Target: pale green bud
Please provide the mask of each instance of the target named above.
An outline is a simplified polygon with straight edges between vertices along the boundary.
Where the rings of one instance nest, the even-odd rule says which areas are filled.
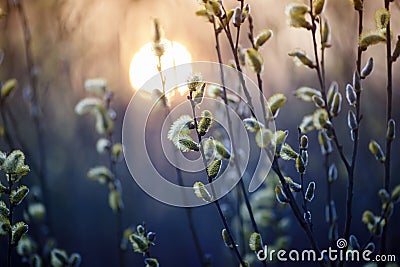
[[[159,263],[157,259],[155,258],[145,258],[144,263],[146,264],[145,267],[159,267]]]
[[[212,179],[216,177],[218,174],[220,170],[222,162],[221,160],[214,160],[208,165],[207,170],[208,177]]]
[[[294,95],[302,100],[307,102],[311,102],[314,95],[319,96],[317,97],[322,97],[321,92],[313,88],[312,88],[304,86],[299,88],[294,92]]]
[[[246,50],[246,63],[254,73],[258,74],[262,72],[264,67],[263,65],[264,61],[260,53],[256,50],[252,48]]]
[[[106,80],[99,78],[95,79],[92,79],[86,80],[84,86],[87,92],[89,92],[102,97],[105,93],[106,92],[107,84]]]
[[[282,187],[279,185],[278,184],[275,188],[275,193],[277,201],[283,204],[288,203],[289,201],[286,195],[283,191]]]
[[[377,142],[373,140],[369,143],[369,148],[370,152],[374,155],[376,159],[383,163],[385,162],[385,156],[381,148]]]
[[[233,248],[234,244],[229,235],[227,230],[225,229],[222,230],[222,235],[225,245],[230,248]]]
[[[197,183],[194,183],[193,187],[195,195],[199,198],[202,199],[207,202],[213,202],[212,197],[208,191],[205,187],[203,183],[199,182],[195,182]]]
[[[280,93],[279,93],[272,95],[267,101],[267,103],[270,109],[273,116],[275,117],[280,108],[285,104],[287,100],[286,96]]]
[[[133,233],[134,234],[130,235],[129,239],[132,244],[132,245],[134,252],[143,253],[147,252],[149,248],[149,241],[144,236]]]
[[[315,182],[310,182],[308,185],[305,195],[305,201],[306,199],[309,203],[310,202],[312,201],[314,197],[315,187]]]
[[[389,140],[393,141],[395,138],[395,121],[392,119],[391,118],[388,122],[386,137]]]
[[[324,108],[325,106],[325,101],[322,99],[323,98],[316,95],[315,94],[312,98],[312,99],[314,103],[317,108]]]
[[[308,137],[306,135],[302,135],[300,141],[300,148],[304,150],[307,150],[308,148]]]
[[[19,205],[25,198],[28,194],[29,192],[29,188],[24,185],[23,185],[14,190],[10,193],[10,194],[9,198],[11,203],[15,206]]]
[[[242,120],[246,128],[249,132],[257,132],[262,128],[265,126],[256,119],[257,118],[252,117]]]
[[[203,84],[199,90],[196,90],[196,91],[193,97],[193,103],[194,101],[195,105],[197,105],[201,104],[202,100],[203,101],[205,90],[206,83],[203,83]]]
[[[364,79],[369,75],[372,73],[374,66],[374,61],[372,57],[370,57],[368,61],[362,70],[361,73],[360,77],[363,79]]]
[[[22,236],[27,233],[28,229],[28,225],[26,223],[22,222],[18,222],[12,226],[12,239],[11,243],[15,245],[17,245]]]
[[[180,150],[183,152],[195,151],[199,151],[199,144],[195,143],[189,136],[183,136],[182,138],[178,140],[179,144],[181,145]]]
[[[11,80],[7,80],[3,85],[0,90],[1,99],[5,99],[6,98],[14,91],[17,86],[18,83],[16,79],[9,79]]]
[[[339,86],[337,82],[335,81],[333,81],[330,86],[327,93],[327,103],[328,107],[331,107],[333,102],[334,95],[338,92]]]
[[[262,239],[260,234],[256,232],[254,232],[250,235],[249,242],[249,246],[251,251],[259,252],[262,248]]]
[[[213,116],[211,112],[207,110],[204,110],[201,114],[202,117],[198,125],[198,130],[200,135],[202,136],[206,134],[211,127],[213,122]]]
[[[352,86],[353,85],[347,84],[346,89],[346,99],[349,104],[349,105],[354,106],[356,105],[357,96],[355,91]]]
[[[338,93],[335,93],[330,111],[330,112],[333,117],[337,116],[340,112],[341,110],[342,98],[342,94],[341,96],[340,92],[336,92]]]
[[[397,185],[393,190],[391,194],[391,199],[394,203],[398,203],[400,199],[400,185]]]
[[[349,110],[348,114],[347,123],[348,121],[348,126],[350,129],[351,130],[357,129],[358,128],[358,124],[357,119],[355,113],[351,110]]]

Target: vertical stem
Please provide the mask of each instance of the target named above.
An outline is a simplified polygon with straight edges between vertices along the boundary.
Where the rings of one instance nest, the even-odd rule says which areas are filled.
[[[257,73],[257,81],[259,92],[259,97],[262,108],[264,122],[266,126],[267,124],[266,120],[267,116],[266,105],[264,97],[263,84],[262,78],[260,73]],[[249,14],[248,20],[249,24],[249,36],[248,34],[249,40],[253,48],[256,49],[256,47],[254,41],[254,29],[252,16]]]
[[[288,198],[288,201],[291,208],[295,217],[305,232],[309,240],[314,251],[318,252],[319,254],[320,250],[308,224],[307,224],[302,216],[301,212],[289,187],[280,169],[278,162],[278,158],[275,156],[273,161],[272,164],[272,170],[277,174],[280,181],[285,194]],[[320,262],[320,265],[324,266],[324,262]]]
[[[329,180],[329,163],[330,155],[331,154],[327,153],[324,156],[324,167],[326,179],[327,187],[327,200],[326,200],[329,218],[328,223],[329,227],[333,227],[333,225],[337,222],[333,221],[333,214],[331,202],[332,202],[332,190],[331,183]],[[326,81],[325,60],[325,54],[326,48],[321,42],[321,60],[320,64],[321,68],[322,82],[326,89]],[[320,36],[322,36],[322,27],[320,27]],[[335,240],[331,239],[331,246],[333,245]],[[335,265],[334,261],[330,264],[335,267]],[[320,25],[322,25],[322,21],[321,20]]]
[[[240,37],[240,33],[241,25],[240,23],[237,28],[237,32],[235,44],[234,49],[234,51],[237,55],[239,42]],[[244,4],[244,0],[240,0],[240,7],[241,13],[243,12]]]
[[[331,218],[332,212],[330,202],[331,204],[332,196],[332,191],[331,184],[329,181],[329,154],[325,154],[324,159],[325,174],[327,183],[327,203],[330,217],[329,215],[329,219],[330,218],[328,223],[330,224],[332,223]]]
[[[316,65],[315,67],[317,74],[321,90],[320,89],[323,99],[326,100],[326,90],[324,82],[324,79],[321,70],[317,46],[316,31],[316,25],[315,18],[312,12],[313,12],[312,7],[312,0],[310,0],[310,13],[312,24],[311,29],[313,45],[314,56]]]
[[[391,29],[390,19],[386,28],[386,53],[387,75],[387,101],[386,120],[387,123],[392,117],[392,65],[393,63],[391,53],[392,53],[391,44],[391,37],[390,35]],[[386,150],[385,171],[384,188],[388,191],[390,190],[391,168],[391,148],[392,140],[386,137]],[[386,253],[386,248],[387,230],[388,224],[387,226],[387,222],[383,229],[381,244],[380,254],[383,255]],[[390,8],[390,0],[385,0],[385,7],[389,12]],[[380,266],[384,266],[384,263],[380,263]]]
[[[192,209],[188,207],[184,207],[189,226],[190,231],[192,236],[196,251],[197,255],[202,266],[207,266],[204,256],[204,252],[201,245],[200,240],[198,236],[194,222],[193,216]],[[166,81],[165,78],[162,73],[162,65],[161,56],[158,56],[158,64],[157,68],[160,78],[162,85],[162,91],[164,95],[163,101],[166,101],[163,103],[166,109],[167,115],[171,113],[171,111],[165,98],[165,85]],[[184,184],[182,176],[182,170],[175,166],[175,170],[177,178],[178,183],[180,186],[184,186]],[[177,161],[177,157],[175,153],[174,152],[174,157],[176,163]],[[169,116],[169,124],[172,125],[172,121],[171,120]]]
[[[324,157],[324,166],[326,179],[327,187],[327,193],[326,198],[328,213],[329,217],[328,222],[329,227],[334,227],[332,226],[336,223],[334,219],[333,218],[333,213],[332,206],[331,204],[333,200],[332,197],[332,185],[329,178],[329,154],[325,154]],[[331,245],[333,245],[335,240],[333,238],[331,241]]]
[[[119,209],[115,212],[116,220],[116,246],[118,258],[117,262],[117,266],[123,267],[124,266],[123,257],[123,252],[120,246],[122,235],[123,230],[122,229],[122,213],[120,209]],[[112,149],[111,149],[114,144],[113,137],[113,131],[110,131],[107,135],[107,137],[110,143],[111,143],[111,147],[108,151],[109,163],[109,168],[111,172],[112,173],[113,173],[115,177],[117,177],[116,170],[116,162],[113,157],[114,157],[112,153]],[[107,91],[105,97],[105,106],[106,110],[109,110],[111,106],[111,103],[113,95],[111,91]],[[116,180],[112,182],[112,184],[115,189],[116,190],[121,191],[120,180],[117,178],[114,179]],[[121,195],[122,197],[122,192],[119,192]]]
[[[313,42],[313,47],[314,55],[316,63],[315,68],[320,85],[320,91],[323,99],[327,104],[326,93],[326,88],[324,83],[325,79],[323,74],[321,73],[325,72],[325,70],[321,71],[321,65],[319,61],[318,51],[317,47],[316,30],[316,23],[315,21],[316,19],[313,14],[312,7],[312,0],[310,0],[310,15],[312,23],[311,30],[310,28]],[[332,129],[333,140],[338,151],[340,157],[348,173],[350,172],[350,164],[343,152],[343,147],[340,143],[339,141],[334,127],[332,125]],[[327,111],[329,119],[332,123],[332,117],[330,113],[329,107],[325,104],[325,110]]]
[[[232,243],[232,248],[231,248],[242,266],[246,266],[246,265],[239,251],[233,236],[232,232],[224,214],[222,210],[218,199],[214,200],[214,202],[216,206],[218,211],[218,212],[228,236],[228,237]],[[196,117],[195,106],[195,104],[192,97],[192,93],[190,90],[188,98],[190,102],[191,105],[194,124],[195,130],[197,135],[198,143],[201,144],[202,138],[198,130],[198,125]],[[200,144],[200,152],[205,170],[206,173],[208,178],[208,183],[210,184],[212,191],[212,196],[215,197],[216,195],[214,187],[212,183],[213,182],[207,171],[207,163],[204,152],[203,148]]]
[[[232,149],[233,155],[237,155],[236,146],[236,141],[233,134],[232,123],[229,111],[229,107],[227,95],[227,91],[225,85],[225,78],[222,64],[223,64],[220,46],[219,39],[219,34],[217,31],[215,20],[213,19],[214,34],[216,43],[216,49],[217,53],[218,61],[220,65],[220,73],[223,91],[223,99],[225,107],[225,112],[227,117],[228,127],[228,132],[231,138]],[[248,195],[242,178],[239,181],[239,185],[242,192],[243,198],[245,200],[245,204],[248,212],[253,229],[255,232],[260,233],[258,226],[255,220],[254,215]],[[241,173],[237,159],[237,157],[233,156],[233,160],[237,175],[241,176]],[[263,261],[263,265],[265,266],[267,262]],[[237,215],[240,217],[240,214]],[[236,44],[236,50],[237,46]],[[236,53],[237,54],[237,49]]]
[[[245,254],[246,253],[246,249],[245,245],[246,241],[245,242],[244,227],[244,221],[242,216],[241,215],[241,209],[242,197],[241,192],[239,187],[237,187],[235,188],[236,196],[236,213],[238,217],[238,225],[239,223],[238,231],[238,235],[240,239],[240,252],[241,254]]]
[[[358,150],[359,136],[359,130],[358,125],[357,129],[353,129],[354,133],[353,149],[351,161],[348,178],[347,194],[346,199],[347,199],[346,204],[346,217],[344,235],[343,237],[348,240],[350,234],[350,230],[352,218],[352,205],[354,190],[354,173],[355,169]],[[356,94],[356,114],[357,122],[360,123],[361,119],[360,109],[361,103],[361,93],[359,90]],[[356,63],[357,67],[357,71],[360,75],[361,70],[362,52],[362,48],[358,45],[357,55],[357,59]],[[363,30],[363,12],[361,9],[358,13],[359,22],[358,23],[358,36],[360,36]]]
[[[246,84],[240,64],[239,57],[238,58],[237,48],[234,43],[230,29],[229,25],[228,23],[225,27],[223,26],[223,29],[225,33],[233,55],[236,69],[237,69],[239,78],[245,95],[252,114],[254,114],[255,108],[254,110],[254,106],[252,102],[252,98],[249,92],[248,92]],[[222,20],[220,17],[219,19],[222,25],[224,25]],[[222,7],[226,15],[226,12],[224,7],[222,4]]]
[[[8,234],[8,248],[7,257],[8,267],[11,267],[11,263],[12,245],[12,233],[11,228]],[[13,209],[14,207],[9,197],[8,196],[9,209],[9,213],[8,220],[9,218],[10,227],[12,227],[13,223]],[[7,174],[8,186],[8,193],[10,194],[12,190],[13,184],[11,174]]]
[[[305,193],[304,174],[302,173],[300,175],[301,187],[302,203],[303,201],[302,207],[305,215],[306,213],[307,215],[308,210],[306,198]],[[298,130],[299,136],[298,135],[299,151],[299,157],[301,157],[303,150],[301,147],[301,137],[302,135],[300,127]],[[311,221],[307,221],[311,229]]]
[[[310,226],[304,219],[301,213],[298,205],[285,179],[280,170],[277,157],[274,157],[272,164],[272,170],[277,174],[282,185],[283,189],[289,200],[289,204],[295,216],[301,226],[305,232],[310,241],[311,245],[315,251],[320,251],[311,230]],[[262,103],[264,119],[266,119],[266,114],[263,91],[262,79],[260,74],[257,74],[258,85],[260,92],[260,102]],[[253,29],[252,18],[253,17],[249,16],[249,28],[250,30],[249,35],[249,39],[254,49],[255,47],[253,33],[254,27]],[[303,200],[305,199],[303,195]]]
[[[118,211],[116,215],[116,220],[117,236],[117,240],[118,258],[118,263],[120,267],[122,267],[124,266],[123,253],[124,255],[122,248],[121,250],[120,244],[122,236],[122,215],[120,211]]]
[[[237,156],[236,145],[236,141],[233,134],[232,123],[229,111],[229,107],[227,95],[227,91],[225,85],[225,78],[223,69],[222,64],[223,64],[219,40],[219,36],[216,27],[215,20],[214,23],[214,29],[217,55],[220,66],[220,73],[223,90],[223,95],[222,97],[224,102],[225,108],[225,112],[227,117],[228,125],[228,132],[231,137],[232,149],[233,154]],[[248,197],[242,178],[239,182],[242,190],[243,197],[244,197],[247,209],[248,210],[254,231],[259,232],[257,225],[255,221],[253,213]],[[233,157],[234,162],[236,170],[238,175],[242,172],[240,171],[238,162],[236,157]]]
[[[331,183],[329,180],[330,157],[330,153],[326,153],[324,156],[324,167],[326,179],[327,187],[327,200],[326,200],[328,211],[329,218],[328,223],[329,227],[333,227],[333,225],[337,222],[333,221],[333,212],[331,202],[333,201],[332,198],[332,188]],[[323,83],[326,88],[326,80],[325,61],[325,54],[326,48],[325,46],[321,44],[321,71]],[[331,239],[331,246],[333,245],[335,240]],[[322,27],[320,27],[320,34],[322,37]],[[335,266],[334,262],[330,265]],[[321,24],[322,26],[322,21]]]

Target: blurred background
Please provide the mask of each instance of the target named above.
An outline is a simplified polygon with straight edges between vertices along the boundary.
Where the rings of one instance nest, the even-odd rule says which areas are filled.
[[[77,117],[73,108],[85,94],[83,84],[86,79],[100,77],[104,78],[115,95],[113,106],[118,114],[115,130],[115,139],[120,140],[123,115],[131,97],[138,88],[132,88],[129,79],[129,68],[133,55],[152,39],[152,18],[158,18],[168,39],[179,42],[189,51],[194,61],[216,61],[215,45],[211,24],[194,14],[199,8],[198,1],[176,0],[55,0],[29,1],[25,0],[23,4],[32,36],[31,47],[35,64],[33,68],[38,78],[39,98],[46,152],[46,165],[49,189],[49,224],[59,247],[82,254],[82,266],[115,266],[117,255],[114,245],[117,241],[115,229],[115,217],[108,205],[107,195],[108,189],[89,180],[85,174],[90,167],[107,162],[97,155],[95,147],[98,136],[94,130],[94,121],[90,116]],[[293,91],[303,85],[318,87],[315,72],[294,65],[287,53],[297,46],[311,53],[311,40],[308,31],[290,28],[287,24],[284,10],[289,1],[266,0],[260,1],[249,0],[256,32],[265,28],[273,29],[274,36],[261,51],[265,62],[263,77],[267,96],[279,91],[288,95],[288,103],[281,111],[276,128],[290,130],[289,143],[296,144],[298,125],[304,115],[312,112],[313,106],[295,99]],[[383,145],[385,133],[386,70],[384,45],[377,45],[368,49],[364,55],[363,66],[370,55],[374,57],[376,67],[371,77],[364,82],[361,134],[356,179],[352,232],[364,243],[369,237],[368,229],[361,221],[361,215],[366,208],[379,213],[381,203],[376,191],[382,187],[383,168],[368,151],[368,142],[373,138]],[[123,222],[124,227],[145,222],[148,228],[157,233],[157,243],[151,250],[163,266],[199,266],[184,210],[162,204],[145,194],[135,183],[123,162],[118,165],[118,175],[122,182],[124,203]],[[33,156],[26,161],[34,162],[37,155],[36,138],[27,97],[30,92],[22,25],[17,11],[12,2],[2,0],[0,6],[7,14],[0,22],[0,48],[5,54],[0,70],[0,80],[15,78],[19,81],[17,90],[7,104],[16,118],[20,133],[26,144],[25,149]],[[328,1],[325,8],[332,30],[332,48],[327,50],[327,83],[337,81],[343,94],[346,84],[351,82],[355,64],[357,15],[347,0]],[[214,266],[233,266],[229,250],[224,246],[220,233],[223,227],[214,207],[209,205],[193,209],[196,225],[204,250],[212,255]],[[314,231],[322,248],[329,245],[325,220],[325,181],[316,133],[312,131],[309,135],[311,140],[309,174],[317,183],[316,198],[310,206],[313,213]],[[344,166],[338,162],[339,177],[333,188],[339,220],[339,233],[343,233],[345,210],[346,177]],[[282,213],[292,221],[287,231],[290,241],[289,248],[308,248],[307,238],[287,208]],[[397,206],[390,223],[388,252],[399,257],[400,213]],[[336,121],[346,155],[350,153],[352,145],[346,122],[347,106]],[[400,79],[400,65],[395,63],[393,69],[394,79],[393,114],[395,120],[400,121],[399,89]],[[400,139],[393,141],[392,170],[392,186],[400,183]],[[366,1],[365,29],[372,29],[374,25],[373,13],[382,6],[384,1]],[[143,266],[142,256],[129,250],[124,255],[127,266]],[[399,2],[394,1],[392,23],[394,36],[400,33]],[[221,37],[224,61],[228,64],[232,56],[225,39]],[[5,266],[5,238],[1,238],[0,266]],[[283,168],[286,173],[295,175],[294,164],[286,164]],[[242,34],[241,42],[243,47],[249,47],[246,30]],[[273,242],[275,237],[267,232],[262,233],[266,242]],[[228,196],[224,201],[227,211],[234,208]],[[238,1],[224,1],[227,7],[234,8]],[[28,175],[26,183],[35,185],[34,175]],[[6,142],[0,139],[0,149],[7,152]],[[332,158],[339,159],[335,152]]]

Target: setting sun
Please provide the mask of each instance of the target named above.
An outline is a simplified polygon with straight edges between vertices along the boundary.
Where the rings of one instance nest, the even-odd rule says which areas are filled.
[[[131,86],[135,89],[139,89],[152,77],[158,73],[157,67],[158,63],[158,58],[154,54],[152,47],[152,43],[150,42],[143,46],[133,57],[130,66],[129,74]],[[162,70],[166,70],[167,69],[181,64],[190,63],[191,61],[191,56],[188,50],[181,44],[177,42],[173,41],[163,40],[166,45],[164,54],[161,58]],[[150,91],[155,88],[145,88]]]

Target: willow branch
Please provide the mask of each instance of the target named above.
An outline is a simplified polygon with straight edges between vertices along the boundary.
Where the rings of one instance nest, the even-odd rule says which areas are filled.
[[[354,129],[354,135],[353,148],[350,168],[349,170],[347,191],[346,202],[346,215],[345,228],[343,236],[347,241],[350,235],[350,230],[352,218],[352,206],[354,190],[354,175],[356,164],[358,150],[359,138],[359,124],[361,121],[360,106],[361,108],[361,91],[357,90],[356,95],[356,116],[358,124],[357,129]],[[363,51],[361,47],[358,45],[357,55],[357,59],[356,63],[357,67],[357,71],[360,75],[361,71],[361,67],[362,55]],[[360,36],[363,30],[363,9],[358,12],[358,36]]]
[[[391,23],[389,19],[386,29],[386,54],[387,76],[387,94],[386,117],[387,124],[392,117],[392,81],[393,83],[392,71],[393,59],[392,61],[391,34]],[[384,188],[389,192],[390,188],[391,172],[391,156],[392,138],[386,138],[386,146],[385,155],[386,157],[384,165],[385,169],[384,176],[385,174],[384,183]],[[380,250],[380,254],[383,255],[386,253],[386,249],[387,229],[387,223],[384,227],[380,244],[381,246]],[[390,12],[390,0],[385,0],[385,8]],[[384,266],[384,263],[380,263],[379,266]]]
[[[196,229],[194,222],[192,211],[192,209],[188,207],[185,207],[186,216],[188,220],[190,230],[198,257],[200,262],[202,266],[206,267],[208,265],[207,264],[204,258],[204,254]],[[158,56],[158,64],[157,68],[160,78],[162,84],[163,96],[164,97],[166,92],[165,88],[166,80],[165,76],[163,76],[162,71],[162,65],[161,56]],[[178,183],[180,186],[184,186],[184,184],[182,176],[182,170],[177,167],[175,167],[175,171],[177,178]],[[166,109],[167,115],[171,113],[171,111],[168,105],[168,103],[164,102],[164,106]],[[173,153],[175,161],[177,161],[177,158],[175,153]],[[171,120],[169,116],[169,124],[172,125],[172,121]],[[162,100],[166,102],[165,98]]]
[[[242,266],[246,266],[246,265],[239,251],[235,241],[234,240],[232,232],[230,227],[222,210],[218,199],[215,199],[213,203],[215,204],[225,229],[232,244],[231,248]],[[198,143],[201,144],[202,140],[202,137],[198,130],[198,125],[197,121],[195,108],[195,104],[192,97],[192,92],[191,90],[188,97],[188,101],[189,100],[191,105],[194,124],[195,130],[197,135]],[[213,199],[216,196],[215,189],[212,183],[212,177],[210,177],[207,171],[207,163],[203,147],[200,145],[200,152],[205,170],[208,180],[209,185],[210,183]]]

